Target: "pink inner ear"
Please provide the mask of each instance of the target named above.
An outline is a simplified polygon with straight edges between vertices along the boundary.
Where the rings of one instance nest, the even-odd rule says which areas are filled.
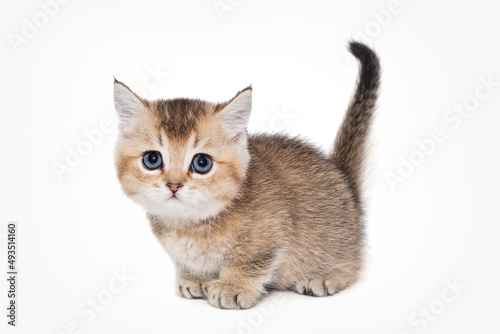
[[[120,128],[122,131],[126,131],[130,129],[133,125],[141,112],[144,108],[144,104],[142,102],[139,97],[132,92],[129,88],[120,82],[116,81],[114,85],[114,100],[115,108],[118,114],[120,123]]]
[[[248,89],[239,93],[219,114],[225,124],[224,125],[227,132],[233,139],[233,140],[238,141],[242,134],[246,132],[247,127],[251,111],[252,105],[252,93],[251,89]]]

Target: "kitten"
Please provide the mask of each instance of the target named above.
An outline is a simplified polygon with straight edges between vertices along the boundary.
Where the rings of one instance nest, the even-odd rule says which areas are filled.
[[[357,87],[335,141],[333,154],[327,156],[311,144],[281,135],[248,135],[246,130],[251,110],[252,87],[244,89],[228,102],[215,104],[199,100],[183,99],[148,101],[140,98],[122,83],[114,81],[115,106],[119,117],[119,137],[116,148],[116,167],[119,180],[125,193],[146,210],[152,230],[178,269],[177,295],[187,298],[205,298],[211,306],[229,309],[245,309],[255,306],[270,290],[293,290],[300,294],[319,296],[331,295],[345,288],[354,280],[362,264],[363,233],[361,191],[365,144],[372,120],[379,83],[379,62],[375,53],[363,44],[352,42],[349,50],[361,62]]]

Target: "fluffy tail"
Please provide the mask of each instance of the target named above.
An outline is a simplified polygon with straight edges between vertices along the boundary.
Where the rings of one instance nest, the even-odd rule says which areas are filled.
[[[352,183],[357,196],[359,196],[362,180],[363,164],[365,156],[365,147],[367,138],[371,125],[377,97],[380,77],[380,67],[379,60],[375,52],[365,45],[354,41],[349,44],[350,52],[357,58],[360,64],[358,83],[353,97],[350,103],[344,119],[340,127],[335,140],[333,158],[336,163],[346,174]]]

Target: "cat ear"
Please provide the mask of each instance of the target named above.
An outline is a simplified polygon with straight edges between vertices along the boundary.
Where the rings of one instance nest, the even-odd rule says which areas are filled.
[[[252,88],[248,87],[237,94],[219,113],[219,115],[224,123],[224,127],[227,133],[232,139],[237,141],[240,137],[240,135],[246,133],[246,131],[252,106]]]
[[[125,85],[115,79],[114,86],[114,102],[115,108],[118,114],[119,120],[119,125],[120,131],[127,132],[132,130],[139,116],[145,108],[145,106],[139,97],[134,93]]]

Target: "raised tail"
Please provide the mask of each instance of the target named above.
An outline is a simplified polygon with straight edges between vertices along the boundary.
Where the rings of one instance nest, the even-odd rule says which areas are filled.
[[[365,148],[368,134],[370,130],[378,93],[380,77],[380,65],[379,60],[375,52],[365,45],[361,43],[352,41],[349,45],[350,52],[356,57],[360,64],[359,75],[357,86],[342,123],[337,134],[334,145],[333,159],[336,163],[344,172],[352,183],[357,197],[359,197],[362,181],[363,168],[365,157]]]

